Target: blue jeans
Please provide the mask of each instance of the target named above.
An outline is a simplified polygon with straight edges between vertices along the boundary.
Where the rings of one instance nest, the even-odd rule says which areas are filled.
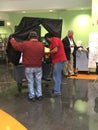
[[[60,89],[62,76],[62,71],[64,66],[64,62],[59,62],[53,65],[53,72],[54,86],[54,93],[56,94],[60,94],[61,92],[61,87]]]
[[[34,98],[35,96],[40,97],[38,96],[42,96],[42,82],[41,84],[42,78],[42,67],[26,67],[25,70],[25,74],[27,79],[28,85],[29,95],[28,95],[30,99]],[[36,83],[35,90],[34,87],[34,83]]]

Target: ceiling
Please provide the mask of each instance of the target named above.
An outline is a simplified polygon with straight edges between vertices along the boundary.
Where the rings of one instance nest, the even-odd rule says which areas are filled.
[[[82,8],[87,9],[91,9],[92,5],[92,0],[0,0],[0,12],[9,11],[25,11],[29,10],[36,11],[42,11],[51,10],[49,9],[54,10],[65,10],[80,9]]]

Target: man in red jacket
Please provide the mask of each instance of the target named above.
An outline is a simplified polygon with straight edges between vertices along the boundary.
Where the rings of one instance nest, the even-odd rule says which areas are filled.
[[[29,95],[28,96],[30,100],[35,101],[35,96],[37,99],[41,99],[42,97],[42,88],[41,84],[42,74],[42,60],[44,53],[44,47],[42,43],[38,41],[38,37],[36,32],[32,31],[34,32],[30,32],[29,36],[27,41],[22,42],[18,42],[13,38],[11,38],[10,42],[14,49],[23,53],[22,65],[25,66],[25,73],[28,84]],[[34,89],[34,81],[35,79],[36,87],[36,92]]]

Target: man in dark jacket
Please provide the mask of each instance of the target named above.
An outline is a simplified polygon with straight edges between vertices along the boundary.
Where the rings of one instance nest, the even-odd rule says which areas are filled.
[[[73,76],[76,74],[74,72],[76,64],[76,51],[78,48],[75,43],[73,38],[73,34],[74,34],[72,30],[70,30],[69,29],[68,34],[62,41],[64,45],[64,49],[67,57],[67,61],[65,62],[64,71],[64,75],[68,76],[72,75],[70,76]]]

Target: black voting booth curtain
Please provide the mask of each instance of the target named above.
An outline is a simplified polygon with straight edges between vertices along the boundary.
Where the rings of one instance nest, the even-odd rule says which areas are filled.
[[[28,36],[31,31],[36,31],[39,36],[40,39],[41,29],[39,25],[41,24],[48,32],[53,34],[54,36],[61,37],[62,25],[62,20],[60,19],[55,19],[41,18],[27,17],[23,17],[19,24],[15,29],[15,33],[10,36],[9,37],[7,49],[8,61],[12,62],[14,65],[18,65],[19,63],[20,55],[21,53],[17,51],[11,46],[10,41],[10,37],[14,37],[17,41],[22,41],[27,40]]]

